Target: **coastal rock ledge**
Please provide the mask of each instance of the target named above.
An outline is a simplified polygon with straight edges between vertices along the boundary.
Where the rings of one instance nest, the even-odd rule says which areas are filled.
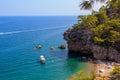
[[[91,40],[91,39],[93,35],[91,31],[89,29],[85,28],[81,29],[71,28],[72,29],[68,29],[65,33],[64,31],[64,39],[67,41],[69,53],[67,54],[74,56],[74,55],[78,56],[82,56],[80,55],[84,56],[91,57],[95,59],[106,60],[115,61],[119,63],[120,63],[120,48],[119,50],[120,44],[115,44],[119,47],[116,49],[116,48],[112,46],[106,47],[108,48],[104,47],[94,44]]]

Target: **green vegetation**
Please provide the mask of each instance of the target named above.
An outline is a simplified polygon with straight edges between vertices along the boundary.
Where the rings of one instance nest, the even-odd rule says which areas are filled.
[[[100,2],[104,2],[107,0],[84,0],[80,5],[81,9],[92,9],[93,6],[95,2],[99,1]],[[110,0],[107,1],[109,3]]]
[[[95,75],[95,73],[93,73],[93,72],[88,75],[90,76],[86,76],[84,71],[80,71],[78,72],[70,78],[66,80],[94,80],[99,77],[101,76]],[[120,78],[119,79],[120,73],[120,67],[119,66],[115,66],[113,70],[110,74],[112,76],[106,77],[108,76],[104,77],[100,77],[102,78],[106,78],[117,80],[119,80]],[[99,80],[99,79],[98,78],[98,80]],[[101,80],[101,79],[100,78],[100,80]],[[107,80],[108,80],[109,79],[107,79]]]
[[[110,0],[110,1],[108,0],[107,3],[107,5],[100,8],[100,10],[98,12],[93,10],[91,15],[85,16],[78,16],[78,19],[82,21],[77,22],[79,23],[77,24],[76,24],[72,27],[76,29],[80,28],[78,29],[86,28],[90,30],[91,33],[92,31],[92,35],[91,40],[94,44],[105,47],[111,46],[115,47],[113,46],[118,42],[120,42],[120,0]],[[106,0],[90,0],[88,1],[84,1],[81,5],[80,4],[81,8],[86,9],[91,9],[93,4],[96,2],[94,1],[98,1],[103,2]]]
[[[105,47],[109,47],[109,46],[113,47],[117,50],[120,51],[120,0],[107,0],[106,4],[106,6],[102,6],[99,10],[100,11],[94,11],[93,9],[92,14],[85,16],[78,16],[78,23],[74,25],[73,26],[73,30],[74,28],[77,32],[77,30],[85,30],[86,32],[85,36],[88,32],[88,36],[90,35],[90,39],[89,40],[95,44],[101,46]],[[92,73],[88,76],[89,77],[85,76],[85,72],[84,71],[80,71],[75,75],[74,75],[69,79],[67,80],[94,80],[96,77],[97,76],[93,73]],[[106,0],[84,0],[83,3],[80,4],[80,7],[83,9],[92,9],[93,5],[96,1],[105,2]],[[111,74],[111,78],[116,78],[113,80],[117,80],[117,76],[119,76],[120,74],[120,68],[116,66],[115,67],[111,73],[109,74]],[[84,35],[80,37],[82,38],[80,39],[84,39],[81,37],[85,37]],[[83,31],[81,31],[80,35],[81,34],[85,34],[81,32]],[[90,31],[90,34],[89,33]]]
[[[112,72],[110,73],[112,77],[113,76],[120,75],[120,70],[119,66],[115,66]]]
[[[81,71],[77,72],[77,74],[72,76],[72,77],[67,80],[94,80],[95,79],[95,75],[96,74],[92,73],[88,76],[86,78],[85,72],[84,71]]]

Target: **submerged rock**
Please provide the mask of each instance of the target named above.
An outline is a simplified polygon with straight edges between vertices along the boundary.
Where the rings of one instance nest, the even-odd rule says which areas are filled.
[[[52,51],[56,49],[53,47],[51,47],[50,50],[52,50]]]
[[[66,45],[64,44],[65,45],[60,45],[59,48],[62,49],[66,49]]]
[[[37,49],[41,49],[43,47],[41,45],[37,45],[36,48]]]

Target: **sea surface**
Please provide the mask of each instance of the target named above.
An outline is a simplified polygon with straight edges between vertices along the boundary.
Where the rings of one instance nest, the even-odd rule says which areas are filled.
[[[61,50],[57,47],[62,44],[67,44],[65,40],[63,38],[63,33],[74,24],[77,23],[77,17],[75,16],[25,16],[27,17],[23,16],[6,16],[2,17],[1,15],[0,20],[0,80],[64,80],[70,77],[71,75],[84,68],[84,63],[78,61],[72,58],[69,58],[67,54],[69,54],[68,53],[67,49],[63,50]],[[46,64],[41,64],[39,59],[40,55],[44,55],[46,59]],[[35,49],[36,44],[37,45],[42,45],[42,48],[38,50]],[[55,49],[53,52],[52,50],[51,52],[50,47],[54,47]]]

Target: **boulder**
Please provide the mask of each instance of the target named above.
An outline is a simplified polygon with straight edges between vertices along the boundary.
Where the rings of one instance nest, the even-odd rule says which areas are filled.
[[[52,50],[52,51],[56,49],[53,47],[51,47],[50,50]]]
[[[66,45],[64,44],[65,45],[60,45],[59,48],[62,49],[66,49]]]
[[[36,48],[37,49],[43,48],[42,47],[41,45],[37,45]]]

